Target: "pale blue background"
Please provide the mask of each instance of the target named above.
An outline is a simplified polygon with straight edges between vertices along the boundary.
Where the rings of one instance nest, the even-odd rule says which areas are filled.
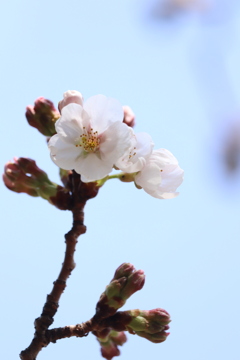
[[[116,180],[108,183],[101,189],[98,197],[87,204],[85,222],[89,230],[79,241],[75,258],[77,266],[69,281],[54,322],[55,327],[86,321],[93,315],[96,302],[119,264],[127,260],[146,272],[146,283],[142,291],[137,293],[129,300],[124,309],[134,308],[149,309],[163,306],[172,316],[171,334],[165,343],[156,345],[136,336],[128,335],[128,341],[121,349],[121,359],[210,360],[240,359],[239,301],[240,171],[230,176],[223,165],[222,158],[226,128],[239,116],[240,76],[240,28],[239,24],[240,8],[238,1],[216,1],[216,6],[206,14],[188,13],[169,20],[154,19],[150,14],[157,0],[49,1],[10,0],[1,6],[0,34],[1,38],[1,166],[15,156],[31,157],[47,172],[52,180],[58,181],[57,169],[50,159],[44,137],[28,125],[24,117],[25,107],[41,95],[57,103],[67,89],[77,89],[86,97],[101,93],[116,98],[123,104],[130,104],[137,117],[136,131],[145,131],[152,135],[156,148],[167,148],[178,158],[180,165],[185,171],[185,179],[178,198],[164,201],[155,199],[130,184],[123,184]],[[33,321],[40,314],[45,298],[58,274],[64,251],[64,233],[71,228],[71,214],[56,209],[43,200],[11,192],[1,185],[2,236],[1,255],[1,341],[0,358],[17,359],[20,351],[29,345],[33,335]],[[100,359],[99,345],[93,335],[86,338],[62,340],[42,351],[38,359]]]

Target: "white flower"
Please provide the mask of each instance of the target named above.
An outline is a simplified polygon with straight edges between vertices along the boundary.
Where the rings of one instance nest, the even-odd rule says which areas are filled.
[[[136,185],[141,187],[149,194],[154,197],[161,199],[168,199],[176,197],[179,193],[176,192],[176,190],[183,180],[184,171],[179,167],[177,159],[173,155],[172,153],[165,149],[154,150],[150,156],[146,164],[142,170],[136,175],[135,180]]]
[[[57,134],[51,138],[48,145],[50,150],[52,160],[61,168],[67,170],[74,170],[81,175],[82,181],[87,182],[95,181],[103,178],[110,173],[114,164],[125,152],[130,145],[130,139],[132,130],[127,125],[123,123],[123,110],[121,105],[117,100],[106,97],[102,95],[97,95],[88,99],[83,105],[71,103],[62,108],[62,115],[55,125]]]
[[[135,134],[132,132],[131,142],[131,146],[119,160],[115,163],[116,167],[123,171],[127,173],[132,173],[140,171],[145,165],[148,158],[152,152],[154,144],[151,137],[146,133],[139,133]]]

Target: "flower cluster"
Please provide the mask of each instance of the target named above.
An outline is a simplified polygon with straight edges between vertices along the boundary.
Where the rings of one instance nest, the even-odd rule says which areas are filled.
[[[176,158],[166,149],[153,150],[153,141],[148,133],[134,133],[133,129],[135,117],[130,108],[122,106],[117,100],[100,95],[93,96],[84,102],[82,95],[76,91],[68,91],[64,94],[64,98],[59,104],[59,110],[62,116],[55,122],[56,134],[52,136],[48,144],[51,156],[56,165],[65,170],[74,170],[80,174],[82,182],[92,182],[110,178],[110,174],[113,168],[120,170],[127,176],[128,181],[134,181],[136,186],[143,189],[148,193],[156,198],[165,199],[176,197],[178,194],[176,190],[183,180],[183,171],[179,166]],[[118,178],[123,180],[122,173]]]

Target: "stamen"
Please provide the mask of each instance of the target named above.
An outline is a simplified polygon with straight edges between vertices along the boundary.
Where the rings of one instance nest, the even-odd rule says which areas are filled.
[[[128,156],[128,158],[129,160],[136,155],[136,152],[132,153],[132,152],[131,150]],[[132,149],[134,150],[137,148],[135,147]]]
[[[94,152],[99,149],[98,148],[100,144],[100,139],[98,135],[98,131],[93,132],[93,130],[92,128],[88,131],[87,132],[85,127],[83,127],[84,133],[80,135],[80,142],[75,145],[77,147],[82,147],[86,152],[90,152],[90,153]]]

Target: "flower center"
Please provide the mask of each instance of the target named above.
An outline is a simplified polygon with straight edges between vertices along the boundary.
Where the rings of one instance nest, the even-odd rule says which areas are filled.
[[[85,151],[89,153],[92,153],[99,149],[98,148],[100,143],[100,139],[98,135],[98,131],[96,131],[94,132],[92,128],[91,128],[88,132],[84,126],[83,128],[84,132],[81,136],[80,134],[80,141],[74,146],[79,147],[80,147]]]
[[[133,150],[130,151],[128,157],[129,160],[133,160],[132,159],[136,154],[136,150],[135,152],[136,148],[135,146],[133,149]]]

